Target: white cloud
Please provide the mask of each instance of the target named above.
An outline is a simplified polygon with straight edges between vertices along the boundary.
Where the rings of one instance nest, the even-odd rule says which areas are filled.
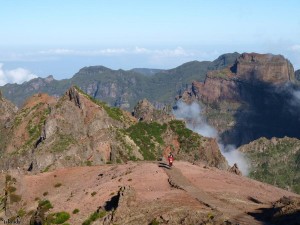
[[[89,50],[83,50],[65,49],[52,49],[40,51],[39,50],[38,54],[45,55],[49,55],[72,56],[92,56],[111,55],[116,55],[125,54],[129,52],[126,49],[122,48],[105,48],[107,49]]]
[[[135,47],[133,51],[133,53],[140,54],[150,54],[154,56],[155,57],[180,57],[191,56],[195,54],[186,50],[181,47],[178,47],[174,49],[148,49],[139,47]]]
[[[20,84],[24,82],[32,79],[38,77],[29,71],[23,68],[18,68],[10,70],[5,70],[3,69],[3,65],[4,64],[0,63],[0,85],[2,86],[8,83],[16,83]]]
[[[300,52],[300,44],[294,44],[296,45],[292,45],[289,49],[294,52]]]

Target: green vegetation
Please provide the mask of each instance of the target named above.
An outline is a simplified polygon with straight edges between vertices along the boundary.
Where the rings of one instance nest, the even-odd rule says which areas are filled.
[[[72,213],[75,214],[77,214],[80,210],[76,208],[77,209],[74,209]]]
[[[47,117],[50,113],[50,111],[48,107],[47,108],[46,103],[39,103],[32,108],[31,107],[30,112],[34,112],[32,119],[28,121],[27,129],[29,133],[30,137],[35,137],[33,138],[37,139],[41,133],[42,126],[43,126]],[[37,108],[39,108],[44,107],[42,106],[46,107],[45,109],[41,110]],[[35,111],[33,110],[37,109],[39,110]]]
[[[126,130],[131,138],[140,148],[142,154],[145,160],[154,160],[156,159],[157,145],[161,145],[160,146],[164,144],[164,142],[162,138],[163,133],[165,132],[167,128],[167,124],[161,125],[155,122],[150,123],[140,122],[134,125],[133,125]]]
[[[52,224],[62,224],[67,221],[70,218],[70,214],[66,212],[58,212],[56,213],[50,214],[48,215],[46,220],[48,220],[46,221]]]
[[[42,212],[45,212],[52,208],[53,208],[53,207],[49,200],[40,200],[38,205]]]
[[[250,177],[282,188],[289,189],[299,194],[300,194],[300,151],[299,149],[300,141],[292,138],[288,138],[278,139],[278,142],[275,144],[268,140],[262,138],[256,141],[264,150],[263,151],[255,150],[247,152],[247,155],[251,161],[252,168],[249,175]]]
[[[156,218],[152,220],[150,224],[151,225],[159,225],[159,223],[156,219]]]
[[[89,161],[89,160],[85,162],[86,166],[92,166],[92,161]]]
[[[19,211],[18,209],[17,215],[20,217],[24,217],[26,214],[26,212],[22,207]]]
[[[58,134],[59,136],[58,140],[55,142],[51,148],[51,151],[56,152],[62,152],[66,150],[70,145],[76,143],[76,140],[70,135],[62,134]]]
[[[178,136],[178,140],[180,144],[181,148],[184,152],[189,152],[195,149],[199,148],[199,146],[201,143],[201,136],[188,129],[185,127],[185,123],[182,121],[177,120],[173,120],[169,122],[169,123],[171,130],[177,134]]]
[[[106,215],[106,211],[101,211],[99,212],[95,212],[90,215],[88,219],[83,222],[82,225],[89,225],[93,223],[95,221],[100,218],[102,218]]]

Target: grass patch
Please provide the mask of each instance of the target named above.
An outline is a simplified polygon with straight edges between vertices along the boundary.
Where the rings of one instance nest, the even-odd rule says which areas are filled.
[[[53,207],[49,200],[40,200],[38,205],[40,209],[44,212],[48,211],[49,209],[53,208]]]
[[[99,212],[95,212],[90,215],[88,219],[83,222],[82,225],[89,225],[93,223],[95,221],[100,218],[102,218],[106,215],[106,211],[101,211]]]
[[[56,212],[58,213],[54,213],[47,216],[47,222],[49,222],[53,224],[62,224],[67,221],[70,217],[70,214],[66,212]]]
[[[161,125],[155,122],[150,123],[140,122],[134,125],[133,125],[126,130],[133,141],[138,145],[145,160],[155,160],[156,158],[157,147],[155,146],[161,146],[165,143],[164,142],[162,138],[163,133],[165,132],[167,128],[167,124]]]
[[[178,140],[180,144],[180,148],[185,152],[190,152],[199,148],[199,146],[201,143],[201,136],[186,128],[185,123],[182,121],[177,120],[173,120],[169,122],[169,123],[171,130],[177,134],[178,136]]]
[[[20,217],[24,217],[26,215],[26,211],[24,209],[20,209],[19,211],[18,209],[17,215]]]
[[[67,135],[59,134],[58,142],[57,140],[51,148],[51,151],[54,152],[62,152],[68,148],[71,144],[76,143],[76,141],[71,135]]]

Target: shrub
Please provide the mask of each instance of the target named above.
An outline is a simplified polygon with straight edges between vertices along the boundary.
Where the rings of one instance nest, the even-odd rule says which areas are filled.
[[[26,215],[26,211],[24,209],[20,209],[17,214],[19,217],[22,217]]]
[[[43,196],[47,196],[48,194],[48,192],[44,192],[43,195]]]
[[[80,210],[76,208],[77,209],[74,209],[72,213],[75,214],[77,214]]]
[[[140,122],[136,124],[131,126],[125,131],[129,133],[129,135],[139,147],[145,160],[154,160],[156,159],[155,152],[157,143],[161,145],[165,144],[162,138],[163,133],[166,131],[167,126],[166,124],[162,125],[161,125],[156,122],[150,123]]]
[[[53,208],[53,207],[49,200],[43,200],[39,201],[39,206],[42,210],[43,211],[47,211],[52,208]]]
[[[61,183],[57,183],[53,186],[56,188],[60,187],[61,186],[63,185]]]
[[[106,211],[102,211],[98,212],[95,212],[90,215],[88,219],[83,222],[82,225],[89,225],[93,222],[100,218],[102,218],[106,215]]]
[[[91,196],[94,196],[98,193],[96,192],[95,191],[91,193]]]
[[[59,213],[55,213],[48,216],[47,219],[50,223],[57,224],[63,224],[65,222],[69,219],[70,219],[70,214],[66,212],[57,212]]]

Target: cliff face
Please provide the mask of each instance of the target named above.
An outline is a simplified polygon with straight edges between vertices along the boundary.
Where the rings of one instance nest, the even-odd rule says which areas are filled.
[[[221,70],[209,71],[204,82],[193,82],[192,87],[181,96],[185,102],[199,101],[206,106],[204,113],[210,124],[217,128],[221,134],[224,142],[239,145],[247,143],[260,137],[282,137],[286,136],[296,137],[300,136],[296,128],[299,124],[296,114],[298,107],[293,103],[294,93],[298,89],[292,65],[283,57],[279,55],[271,55],[251,53],[250,54],[244,53],[238,57],[234,64]]]
[[[233,69],[239,79],[249,81],[259,81],[267,83],[275,84],[283,84],[289,81],[294,83],[295,78],[294,71],[293,67],[289,61],[280,55],[261,54],[253,53],[249,54],[245,53],[238,57],[236,64],[235,64]]]
[[[243,84],[252,85],[268,84],[273,85],[282,85],[288,82],[295,82],[295,76],[293,67],[289,61],[280,55],[272,55],[252,53],[244,53],[239,56],[233,65],[222,70],[210,71],[208,72],[204,83],[193,81],[192,92],[195,97],[205,102],[211,103],[217,101],[222,101],[222,100],[239,102],[241,99],[244,91],[242,86]]]

